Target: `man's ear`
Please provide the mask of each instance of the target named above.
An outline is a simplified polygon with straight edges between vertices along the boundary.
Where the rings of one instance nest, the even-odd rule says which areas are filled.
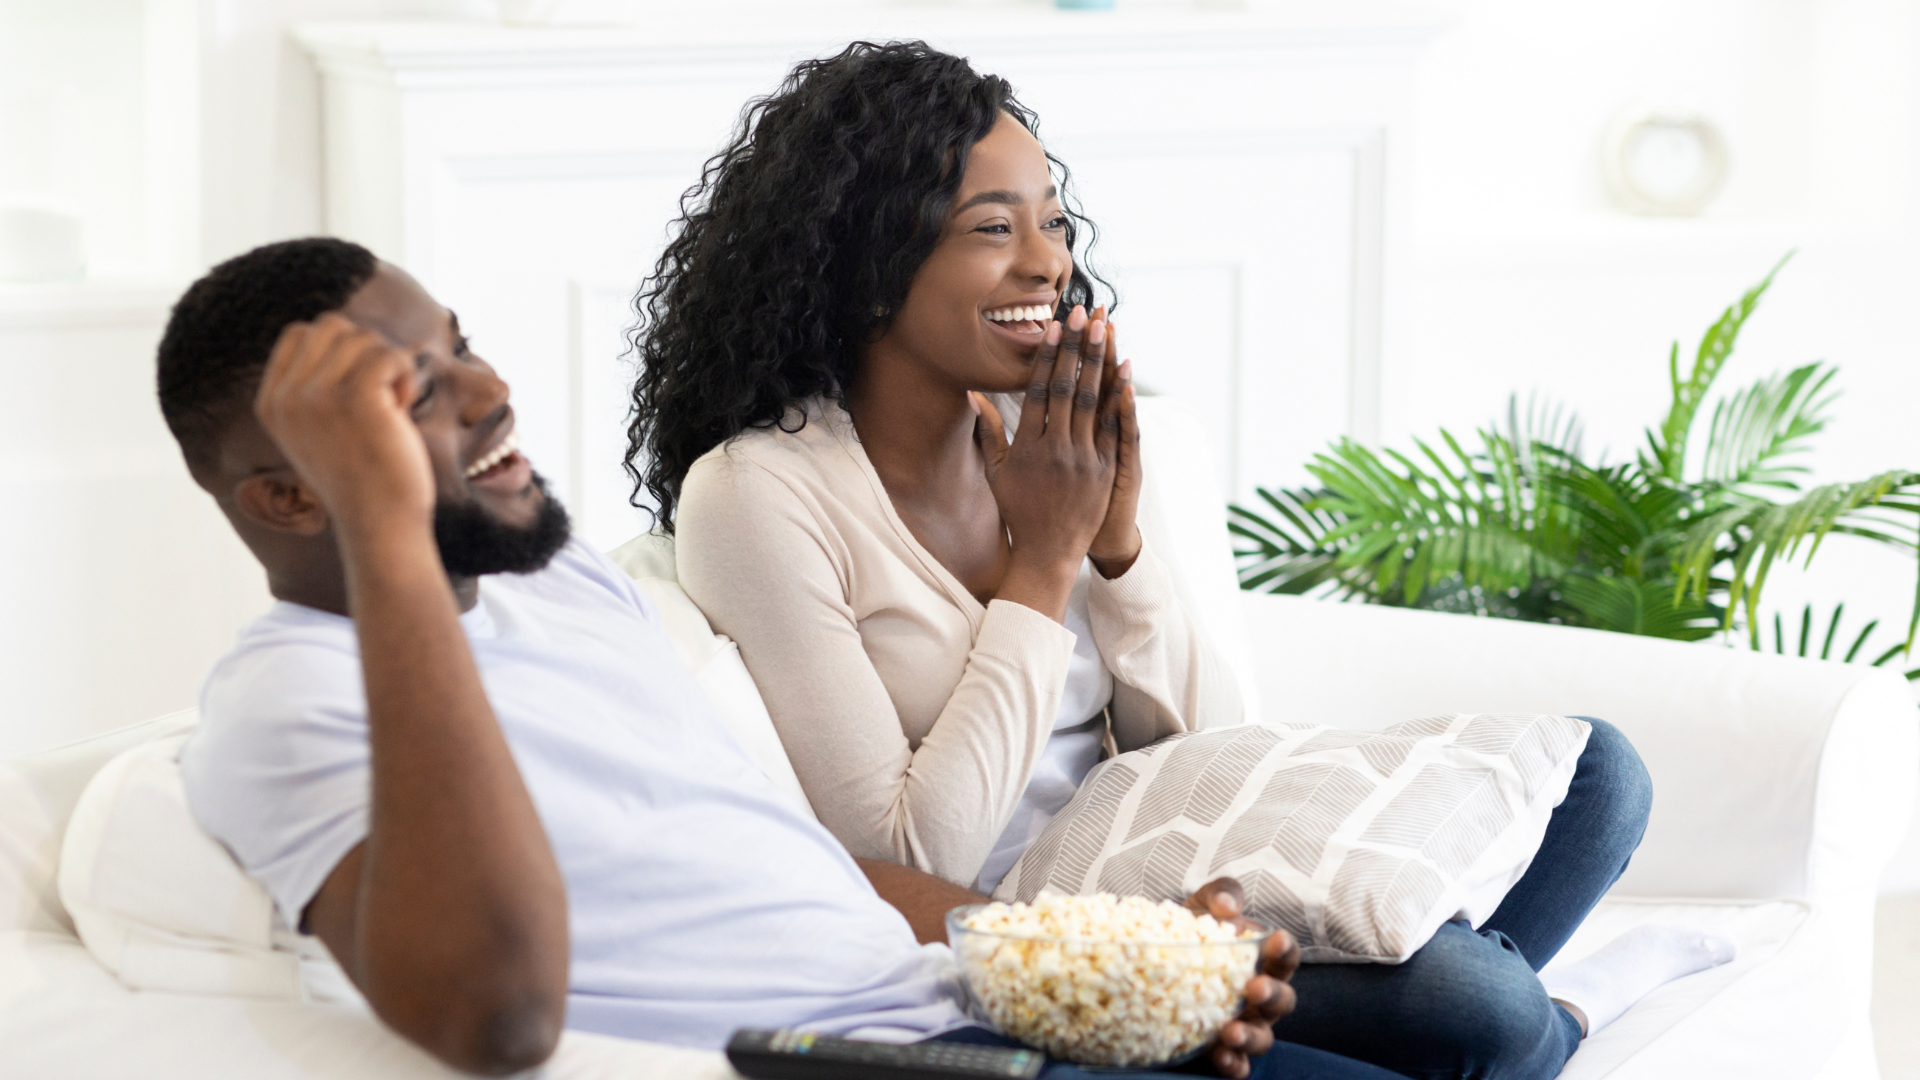
[[[276,469],[251,475],[238,483],[234,490],[234,504],[242,516],[271,531],[304,536],[315,536],[328,529],[329,517],[323,505],[292,469]]]

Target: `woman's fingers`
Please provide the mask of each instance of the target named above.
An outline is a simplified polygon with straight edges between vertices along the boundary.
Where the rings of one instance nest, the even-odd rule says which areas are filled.
[[[1244,1055],[1251,1056],[1261,1056],[1271,1049],[1274,1040],[1270,1024],[1259,1020],[1237,1019],[1224,1024],[1219,1042]]]
[[[1101,360],[1102,378],[1099,411],[1096,420],[1095,445],[1103,460],[1117,463],[1119,456],[1118,445],[1122,426],[1119,413],[1124,388],[1117,356],[1117,336],[1113,324],[1109,321],[1105,327],[1105,346]]]
[[[1223,876],[1205,883],[1187,898],[1183,906],[1194,913],[1210,915],[1223,922],[1239,918],[1244,908],[1244,889],[1237,879]]]
[[[1233,1080],[1243,1080],[1251,1074],[1251,1064],[1245,1052],[1230,1046],[1223,1040],[1216,1042],[1211,1055],[1212,1062],[1218,1075]]]
[[[1283,981],[1290,979],[1297,970],[1301,960],[1301,950],[1293,936],[1283,929],[1274,931],[1263,944],[1261,952],[1261,970],[1264,974]]]
[[[1083,306],[1076,305],[1069,314],[1047,385],[1047,435],[1063,442],[1071,438],[1071,420],[1084,337],[1088,324],[1088,316]]]
[[[1268,975],[1257,975],[1248,981],[1245,990],[1245,1001],[1240,1018],[1254,1023],[1269,1025],[1292,1013],[1297,1002],[1297,995],[1290,983]]]
[[[1117,463],[1121,471],[1138,473],[1139,436],[1136,408],[1136,392],[1133,384],[1131,360],[1117,363],[1116,411],[1117,425]]]
[[[1102,400],[1101,389],[1104,373],[1104,355],[1107,343],[1107,327],[1102,317],[1105,311],[1097,311],[1087,330],[1084,358],[1078,377],[1072,412],[1073,437],[1076,444],[1086,447],[1094,447],[1096,420]]]
[[[1052,377],[1056,355],[1060,350],[1063,334],[1063,325],[1057,319],[1048,325],[1033,361],[1030,380],[1021,409],[1019,430],[1015,438],[1037,439],[1044,434],[1046,414],[1049,398],[1049,385]]]
[[[1003,420],[993,402],[978,392],[968,391],[977,413],[975,437],[986,460],[989,476],[996,472],[1009,451]]]

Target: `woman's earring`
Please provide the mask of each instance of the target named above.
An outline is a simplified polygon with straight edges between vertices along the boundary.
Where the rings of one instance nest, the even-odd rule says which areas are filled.
[[[883,304],[875,304],[872,310],[873,317],[877,319],[886,319],[891,313],[891,308]]]

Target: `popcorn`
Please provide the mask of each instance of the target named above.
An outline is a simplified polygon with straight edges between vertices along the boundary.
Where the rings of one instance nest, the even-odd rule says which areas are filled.
[[[1162,1064],[1201,1047],[1239,1012],[1246,982],[1254,973],[1261,938],[1239,936],[1234,927],[1170,902],[1101,894],[1079,897],[1044,892],[1031,903],[986,903],[954,921],[953,945],[971,992],[1002,1032],[1057,1057],[1083,1064],[1138,1067]]]

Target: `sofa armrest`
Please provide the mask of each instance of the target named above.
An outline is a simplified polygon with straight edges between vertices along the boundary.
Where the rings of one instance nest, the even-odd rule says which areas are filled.
[[[1920,768],[1920,718],[1899,675],[1877,669],[1573,628],[1277,596],[1244,594],[1253,662],[1269,722],[1321,722],[1364,728],[1443,711],[1515,711],[1591,715],[1611,721],[1631,738],[1651,771],[1656,793],[1648,833],[1618,889],[1644,895],[1807,899],[1851,908],[1868,895],[1908,824]]]

